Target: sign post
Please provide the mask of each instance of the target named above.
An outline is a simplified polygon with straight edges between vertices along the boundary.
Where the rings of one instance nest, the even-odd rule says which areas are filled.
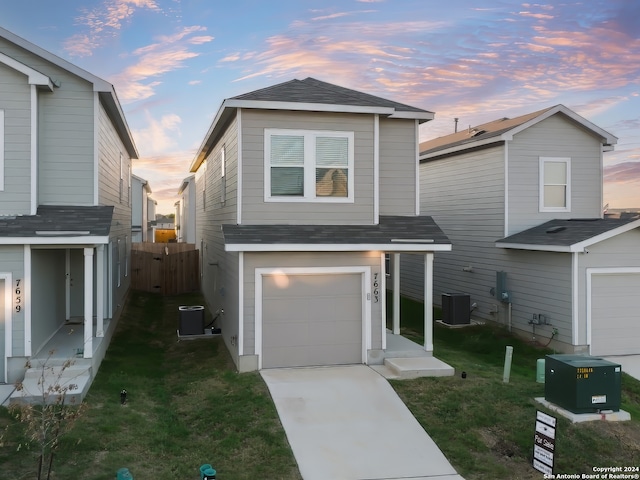
[[[556,427],[557,419],[541,411],[537,411],[534,438],[533,461],[533,467],[537,470],[545,474],[553,474],[555,450]]]

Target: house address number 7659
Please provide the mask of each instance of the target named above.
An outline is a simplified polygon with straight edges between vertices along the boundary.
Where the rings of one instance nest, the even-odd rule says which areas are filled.
[[[14,297],[14,305],[15,305],[14,309],[16,313],[17,313],[21,312],[22,308],[22,292],[21,279],[17,279],[15,282]]]

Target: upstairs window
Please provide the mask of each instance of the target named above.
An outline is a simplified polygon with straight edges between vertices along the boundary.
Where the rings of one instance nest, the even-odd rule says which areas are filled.
[[[539,212],[569,212],[571,209],[570,199],[571,199],[571,165],[570,158],[558,157],[540,157],[540,161],[539,165],[540,175]]]
[[[265,129],[265,201],[312,202],[353,202],[354,132],[290,130]]]

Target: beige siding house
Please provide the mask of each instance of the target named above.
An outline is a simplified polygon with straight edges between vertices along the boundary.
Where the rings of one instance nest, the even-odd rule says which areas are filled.
[[[12,383],[24,377],[27,358],[37,367],[37,361],[53,349],[55,359],[76,358],[76,368],[83,369],[89,383],[103,356],[121,310],[129,284],[128,266],[131,241],[131,160],[138,157],[136,149],[112,85],[0,27],[0,212],[0,295],[3,301],[0,311],[0,382]],[[78,381],[80,390],[86,385]]]
[[[387,338],[385,303],[385,254],[405,251],[419,254],[427,266],[423,281],[428,286],[422,299],[431,304],[431,267],[435,252],[450,250],[450,242],[430,217],[418,216],[417,171],[418,124],[434,118],[430,112],[309,78],[295,80],[224,100],[191,166],[196,185],[196,240],[201,252],[202,287],[208,306],[216,315],[225,341],[240,372],[275,367],[364,363],[373,365],[384,361]],[[431,311],[427,308],[425,350],[433,352]]]
[[[499,322],[522,336],[550,345],[560,351],[604,355],[640,353],[640,324],[634,299],[640,289],[640,252],[637,247],[640,234],[640,219],[603,219],[603,152],[613,148],[616,138],[564,106],[557,106],[512,119],[505,118],[421,144],[420,166],[421,212],[433,216],[453,243],[453,251],[436,257],[434,269],[435,300],[439,303],[444,293],[465,293],[470,295],[474,318]],[[421,286],[421,264],[407,255],[403,260],[402,290],[405,295],[416,298]],[[499,276],[506,281],[504,291],[500,291]]]

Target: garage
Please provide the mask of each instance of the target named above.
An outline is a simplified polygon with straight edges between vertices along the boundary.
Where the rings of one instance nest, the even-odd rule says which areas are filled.
[[[298,274],[282,273],[262,274],[262,368],[349,364],[363,364],[363,273]]]
[[[640,272],[618,273],[595,273],[591,274],[591,355],[615,355],[640,354],[640,311],[638,307],[638,297],[640,293]]]

